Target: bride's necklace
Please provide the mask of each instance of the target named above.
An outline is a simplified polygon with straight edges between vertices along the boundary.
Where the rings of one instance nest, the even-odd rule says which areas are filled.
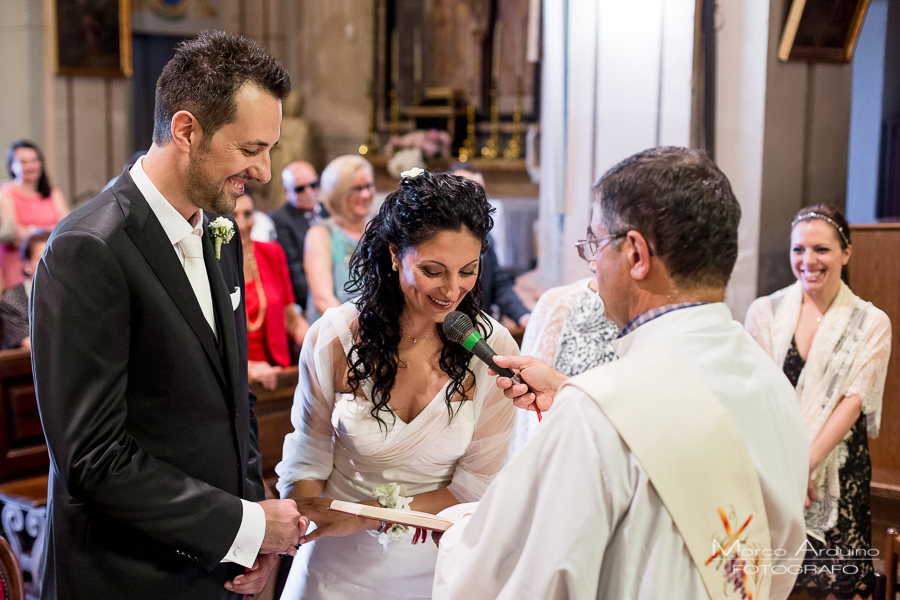
[[[433,337],[434,333],[434,332],[431,333],[425,336],[421,336],[417,338],[410,335],[404,332],[403,335],[411,339],[414,344],[421,340],[427,339]]]

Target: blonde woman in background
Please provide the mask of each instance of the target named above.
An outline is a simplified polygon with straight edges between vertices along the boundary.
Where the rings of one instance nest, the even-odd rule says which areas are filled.
[[[304,244],[304,257],[303,261],[309,287],[309,298],[307,302],[308,321],[312,323],[329,308],[339,306],[351,298],[344,288],[349,279],[349,268],[350,258],[364,232],[369,218],[375,190],[373,171],[371,164],[359,155],[343,155],[331,161],[323,171],[320,180],[322,200],[332,216],[322,223],[309,229]]]

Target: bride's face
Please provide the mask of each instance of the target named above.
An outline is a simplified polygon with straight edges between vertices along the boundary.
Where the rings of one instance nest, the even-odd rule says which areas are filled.
[[[465,296],[474,286],[477,280],[482,242],[466,229],[462,231],[443,231],[414,247],[408,248],[399,255],[392,249],[392,259],[398,267],[400,286],[405,299],[405,312],[415,320],[423,318],[436,323],[442,323],[447,315],[458,307]]]

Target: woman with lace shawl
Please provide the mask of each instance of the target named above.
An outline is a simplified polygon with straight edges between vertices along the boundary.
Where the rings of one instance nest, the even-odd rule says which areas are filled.
[[[536,304],[524,333],[521,349],[522,354],[540,359],[567,376],[572,377],[599,365],[616,359],[616,352],[611,343],[618,334],[617,326],[605,318],[603,303],[596,289],[596,279],[588,277],[567,285],[552,288],[543,293]],[[538,423],[531,411],[517,408],[515,429],[506,462],[513,459],[537,430]],[[578,248],[580,256],[584,254],[581,244]]]
[[[771,295],[757,299],[748,310],[745,327],[782,368],[796,389],[810,438],[810,474],[806,513],[807,535],[805,566],[816,567],[801,570],[794,589],[816,598],[866,598],[874,592],[874,573],[868,551],[872,545],[869,494],[871,470],[867,439],[878,435],[883,391],[891,344],[891,325],[885,313],[853,294],[840,276],[852,253],[849,228],[842,212],[830,205],[818,205],[802,209],[793,220],[791,238],[791,265],[798,282]],[[792,555],[797,549],[785,549]]]
[[[333,499],[436,513],[455,504],[478,500],[502,465],[514,423],[514,407],[496,386],[485,365],[443,335],[441,324],[451,310],[466,313],[497,353],[519,353],[508,331],[481,311],[481,292],[478,276],[479,260],[492,224],[491,209],[480,186],[461,177],[415,171],[407,172],[368,226],[351,261],[351,280],[360,298],[328,310],[309,330],[301,355],[300,376],[291,416],[295,431],[286,437],[282,462],[277,467],[281,497],[297,499],[299,510],[319,527],[304,537],[281,598],[379,598],[430,598],[437,550],[433,543],[411,544],[412,533],[395,526],[326,510]]]

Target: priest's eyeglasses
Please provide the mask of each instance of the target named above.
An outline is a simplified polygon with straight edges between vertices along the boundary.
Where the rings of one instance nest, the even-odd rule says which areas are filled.
[[[588,230],[588,239],[580,240],[574,244],[578,252],[579,257],[588,262],[593,261],[599,252],[608,244],[617,239],[624,237],[627,234],[620,234],[612,235],[599,239],[594,237],[590,230]]]

